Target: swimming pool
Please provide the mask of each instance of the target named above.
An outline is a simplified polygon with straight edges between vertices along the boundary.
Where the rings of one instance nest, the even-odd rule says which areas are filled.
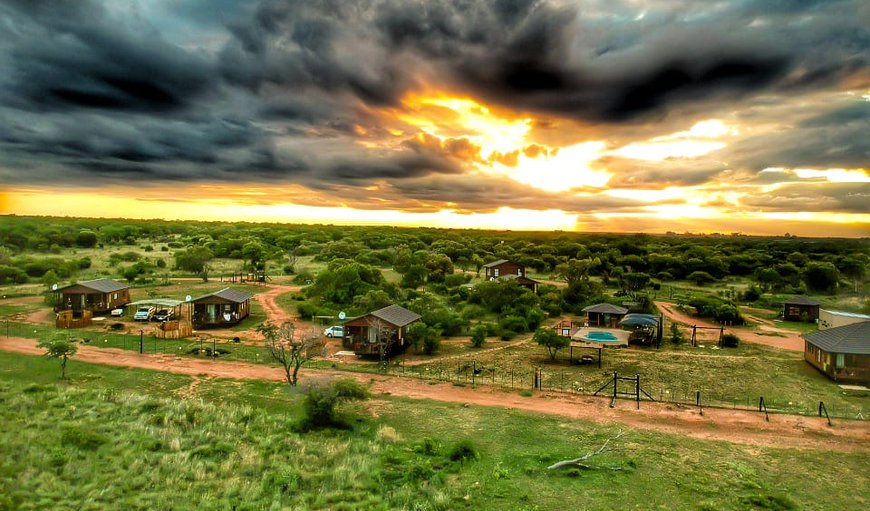
[[[604,331],[591,331],[582,336],[585,340],[589,341],[605,343],[610,342],[616,342],[620,340],[612,333]]]

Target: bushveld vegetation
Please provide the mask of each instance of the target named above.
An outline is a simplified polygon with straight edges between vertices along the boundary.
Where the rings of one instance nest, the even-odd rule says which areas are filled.
[[[370,407],[361,402],[344,409],[345,428],[300,432],[295,427],[305,412],[304,393],[291,391],[285,384],[196,378],[149,371],[97,366],[71,360],[70,381],[59,382],[56,364],[44,358],[0,353],[0,418],[5,426],[0,432],[0,509],[348,509],[435,509],[550,510],[576,506],[591,510],[642,508],[725,510],[784,509],[864,510],[870,501],[866,479],[867,455],[825,449],[787,449],[696,440],[674,435],[627,428],[615,451],[592,459],[588,470],[548,471],[546,466],[599,447],[618,427],[507,410],[382,397]],[[826,487],[823,499],[817,490]]]
[[[289,278],[305,287],[304,292],[282,300],[303,318],[339,313],[361,314],[396,302],[423,316],[423,323],[443,336],[466,335],[476,323],[486,323],[489,334],[509,339],[520,333],[534,331],[546,317],[577,312],[591,303],[631,301],[639,311],[653,311],[652,299],[666,298],[692,307],[700,315],[722,323],[738,324],[744,321],[736,305],[749,303],[763,307],[792,294],[812,294],[849,311],[869,308],[863,297],[870,254],[868,241],[728,236],[677,236],[541,233],[258,224],[2,217],[0,225],[0,284],[40,283],[44,285],[101,276],[128,280],[138,286],[169,286],[169,277],[196,276],[205,279],[242,272],[265,271],[276,278]],[[537,295],[506,281],[480,282],[480,273],[485,262],[505,258],[527,266],[529,276],[541,280]],[[438,342],[418,343],[420,351],[435,351]]]
[[[687,509],[864,509],[870,499],[862,482],[866,454],[744,447],[630,429],[622,440],[625,450],[597,458],[591,470],[549,473],[545,466],[586,453],[614,434],[614,427],[501,410],[378,397],[371,401],[346,402],[366,395],[360,388],[311,384],[303,375],[298,388],[273,383],[225,381],[100,367],[69,360],[68,380],[59,381],[61,360],[0,354],[0,418],[7,426],[0,434],[0,509],[102,509],[113,506],[134,509],[565,509],[567,499],[585,509],[660,508]],[[395,368],[427,378],[472,366],[481,381],[517,382],[518,390],[531,387],[531,372],[542,366],[544,386],[591,392],[609,373],[655,375],[643,384],[657,398],[702,391],[705,400],[727,406],[764,398],[780,411],[805,413],[822,400],[840,417],[866,412],[866,393],[844,392],[802,361],[802,354],[742,343],[728,351],[689,347],[678,328],[660,350],[606,350],[604,368],[567,365],[561,339],[550,340],[552,319],[598,302],[633,303],[636,310],[654,311],[654,300],[666,299],[714,322],[742,323],[741,304],[760,311],[792,294],[812,294],[824,304],[855,311],[870,307],[865,300],[870,244],[865,240],[537,233],[217,223],[0,217],[0,288],[5,296],[29,298],[0,304],[13,335],[52,340],[55,327],[21,321],[20,316],[47,306],[31,296],[51,296],[50,285],[100,277],[128,280],[137,296],[182,298],[218,289],[229,275],[264,270],[275,282],[299,284],[303,290],[277,296],[278,305],[299,317],[364,313],[396,302],[423,316],[409,331],[407,337],[422,358],[441,350],[456,359]],[[526,264],[528,276],[541,281],[536,294],[511,282],[481,280],[482,265],[498,258]],[[138,350],[140,336],[114,332],[108,327],[74,332],[94,345]],[[261,344],[225,342],[219,349],[222,358],[268,364],[270,355]],[[208,350],[199,340],[159,340],[160,352],[182,355]],[[249,318],[233,329],[252,330],[268,317],[256,302]],[[540,343],[519,342],[505,350],[488,351],[497,339],[533,339]],[[348,370],[377,371],[374,365],[351,361],[340,366]],[[235,283],[242,289],[259,293],[263,287]],[[312,367],[331,367],[331,361],[308,361]],[[824,486],[827,500],[818,500],[815,488]],[[461,343],[440,341],[461,334]]]

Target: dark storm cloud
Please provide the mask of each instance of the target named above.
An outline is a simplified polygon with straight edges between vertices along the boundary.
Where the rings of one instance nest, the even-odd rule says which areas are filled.
[[[3,81],[5,88],[4,102],[15,107],[40,111],[85,108],[130,111],[157,112],[182,108],[207,89],[210,83],[209,64],[164,42],[155,33],[131,32],[129,27],[112,19],[102,7],[92,2],[17,2],[1,11],[11,29],[3,46],[8,73]]]
[[[715,179],[727,178],[729,168],[726,163],[700,159],[671,159],[663,161],[645,161],[614,157],[606,157],[596,161],[596,166],[606,169],[614,174],[613,178],[609,181],[609,186],[617,188],[631,188],[635,187],[648,188],[662,188],[670,186],[694,186],[703,184]]]
[[[773,191],[746,198],[742,202],[747,206],[779,211],[834,211],[856,213],[870,213],[870,183],[792,183],[783,186]]]
[[[476,174],[465,176],[459,180],[441,176],[434,176],[423,179],[404,180],[391,183],[390,188],[401,203],[403,209],[413,208],[415,204],[425,204],[437,209],[445,207],[446,202],[453,203],[458,210],[491,212],[503,207],[534,210],[551,209],[561,210],[571,213],[610,211],[638,211],[638,201],[606,196],[593,189],[590,194],[553,194],[538,190],[516,182],[507,180],[500,176]]]
[[[855,100],[846,106],[837,106],[832,109],[822,109],[798,122],[791,129],[781,130],[741,139],[720,153],[710,156],[726,160],[732,165],[758,171],[771,167],[856,168],[866,167],[870,157],[870,139],[867,135],[870,131],[870,102]]]
[[[428,140],[395,119],[385,120],[384,108],[402,109],[401,100],[410,92],[445,91],[517,112],[554,117],[568,129],[579,123],[620,138],[656,136],[664,124],[682,131],[695,120],[763,101],[784,103],[817,90],[856,89],[867,84],[870,37],[862,21],[868,10],[857,1],[826,2],[673,0],[663,3],[609,0],[574,2],[523,0],[469,1],[410,1],[168,0],[132,4],[93,0],[65,1],[0,0],[0,168],[5,183],[72,182],[92,175],[104,182],[138,176],[159,180],[291,182],[322,190],[343,186],[359,188],[384,179],[395,182],[394,191],[416,200],[461,202],[468,207],[558,207],[563,209],[624,207],[608,199],[567,199],[513,185],[478,189],[482,178],[449,179],[480,159],[480,148],[459,134],[445,141]],[[704,162],[647,163],[613,159],[599,162],[611,166],[619,186],[692,185],[718,177],[721,160],[733,167],[759,170],[767,166],[863,166],[868,160],[866,103],[800,117],[792,130],[746,138]],[[509,163],[517,152],[493,155]]]

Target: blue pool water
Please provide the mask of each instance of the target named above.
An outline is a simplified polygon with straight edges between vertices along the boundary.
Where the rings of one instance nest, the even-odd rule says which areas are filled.
[[[619,339],[613,334],[609,332],[599,331],[591,331],[584,335],[583,337],[588,340],[598,342],[613,342]]]

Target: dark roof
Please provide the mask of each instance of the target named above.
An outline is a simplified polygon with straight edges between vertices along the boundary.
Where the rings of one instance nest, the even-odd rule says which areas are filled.
[[[867,355],[870,354],[870,322],[861,322],[852,324],[823,330],[801,335],[806,341],[828,352],[834,353],[857,354]]]
[[[57,290],[60,291],[77,286],[82,286],[103,293],[109,293],[129,288],[129,286],[110,279],[102,278],[101,279],[79,282],[78,283],[69,285]]]
[[[242,303],[250,299],[251,295],[245,292],[234,289],[228,287],[215,292],[204,295],[192,300],[194,302],[210,297],[214,296],[236,303]]]
[[[504,259],[500,259],[486,264],[482,267],[487,268],[497,266],[506,263],[511,262],[509,261]]]
[[[398,327],[402,327],[420,319],[420,315],[415,313],[400,306],[394,304],[372,312],[371,315],[383,320]]]
[[[658,326],[659,321],[659,317],[651,314],[637,313],[632,313],[626,315],[618,324],[621,326],[628,326],[635,327],[637,326],[654,327]]]
[[[628,309],[607,303],[601,303],[589,306],[582,309],[582,312],[587,312],[609,314],[626,314],[628,311]]]
[[[820,305],[820,302],[804,296],[797,296],[785,301],[784,300],[784,304],[817,306]]]

